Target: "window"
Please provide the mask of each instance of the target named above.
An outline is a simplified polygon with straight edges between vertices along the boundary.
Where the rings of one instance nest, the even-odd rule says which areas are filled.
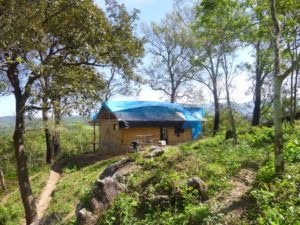
[[[119,128],[118,124],[113,124],[113,130],[115,131],[119,130]]]
[[[181,127],[175,127],[175,129],[174,129],[176,134],[184,133],[184,129]]]

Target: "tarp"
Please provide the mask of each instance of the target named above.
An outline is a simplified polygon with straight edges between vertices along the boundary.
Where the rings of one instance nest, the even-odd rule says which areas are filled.
[[[198,138],[202,131],[202,121],[204,121],[204,112],[203,108],[183,105],[175,103],[160,102],[144,101],[108,101],[103,103],[99,113],[94,116],[93,121],[97,120],[105,108],[115,115],[119,122],[121,127],[142,127],[140,126],[149,127],[173,127],[192,128],[192,138],[194,139]]]

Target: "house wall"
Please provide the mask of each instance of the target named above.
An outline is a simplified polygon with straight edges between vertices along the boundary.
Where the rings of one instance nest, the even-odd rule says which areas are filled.
[[[168,127],[168,143],[169,145],[173,145],[190,141],[192,140],[192,130],[190,129],[184,129],[184,132],[179,134],[179,136],[175,133],[175,129],[174,127],[170,127],[169,129]]]
[[[129,128],[123,128],[114,130],[114,125],[119,123],[117,119],[101,119],[99,125],[99,141],[100,151],[111,154],[117,154],[124,153],[130,149],[132,141],[139,135],[151,135],[153,140],[154,146],[160,139],[160,127],[151,127]],[[168,144],[173,145],[183,143],[192,140],[192,133],[191,129],[185,129],[184,133],[180,133],[178,137],[175,133],[175,127],[167,127],[168,137]]]
[[[121,131],[120,129],[116,130],[112,129],[114,128],[114,124],[118,124],[118,120],[114,119],[109,119],[111,120],[106,119],[102,119],[99,123],[99,143],[100,151],[102,151],[105,153],[111,153],[111,154],[120,152],[121,140]]]
[[[160,137],[160,128],[158,127],[142,127],[140,128],[131,128],[125,129],[127,128],[122,129],[122,146],[125,146],[130,147],[132,142],[137,136],[138,135],[152,135],[153,140],[153,144],[157,143],[159,141]]]

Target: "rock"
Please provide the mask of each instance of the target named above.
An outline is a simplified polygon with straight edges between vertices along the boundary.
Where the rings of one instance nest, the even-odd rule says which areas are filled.
[[[94,197],[91,200],[91,206],[94,212],[99,212],[97,213],[102,214],[104,211],[106,207],[106,206],[107,205],[102,202],[98,200]]]
[[[155,196],[151,196],[148,200],[152,207],[158,207],[165,208],[170,206],[170,200],[169,196],[165,195],[153,195]]]
[[[150,197],[148,197],[143,195],[141,196],[140,197],[140,206],[139,204],[138,212],[142,214],[146,214],[152,211],[153,208],[159,208],[162,210],[166,209],[166,208],[170,207],[171,201],[168,195],[154,195]]]
[[[157,157],[163,154],[164,152],[165,151],[161,148],[159,149],[153,150],[152,152],[144,156],[144,158],[152,158]]]
[[[113,164],[106,168],[96,181],[91,191],[91,198],[88,209],[84,208],[79,204],[76,210],[76,214],[79,225],[94,225],[104,212],[115,199],[119,193],[125,191],[125,186],[118,181],[126,181],[126,177],[134,171],[140,168],[140,166],[136,165],[132,159],[127,158]]]
[[[158,150],[162,150],[162,148],[158,146],[151,146],[149,150],[152,152],[153,151]]]
[[[197,190],[200,196],[202,201],[204,201],[208,200],[208,193],[207,195],[208,188],[207,184],[200,178],[198,177],[194,177],[187,180],[187,186],[193,188],[195,190]]]
[[[99,178],[102,179],[106,178],[107,177],[113,176],[116,172],[130,163],[131,163],[135,160],[129,158],[125,158],[125,159],[119,161],[113,164],[112,164],[103,171]]]
[[[76,210],[76,215],[78,224],[83,225],[92,225],[96,224],[97,220],[97,218],[91,213],[93,212],[91,212],[85,208],[79,208],[77,209]]]
[[[225,140],[232,139],[233,137],[233,131],[231,130],[227,130],[225,136]]]
[[[116,198],[119,193],[125,190],[125,187],[117,181],[111,177],[107,177],[102,180],[97,180],[94,185],[92,192],[93,198],[94,196],[97,200],[102,202],[105,206],[104,208],[105,208]]]
[[[123,167],[116,172],[112,177],[113,178],[119,182],[122,183],[126,183],[126,181],[127,177],[133,173],[135,171],[140,169],[142,167],[132,162],[128,164],[124,167]]]

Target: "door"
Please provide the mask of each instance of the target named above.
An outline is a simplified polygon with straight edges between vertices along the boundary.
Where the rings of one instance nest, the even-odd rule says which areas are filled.
[[[160,140],[165,140],[167,145],[168,143],[168,129],[166,128],[161,127],[160,130]]]

